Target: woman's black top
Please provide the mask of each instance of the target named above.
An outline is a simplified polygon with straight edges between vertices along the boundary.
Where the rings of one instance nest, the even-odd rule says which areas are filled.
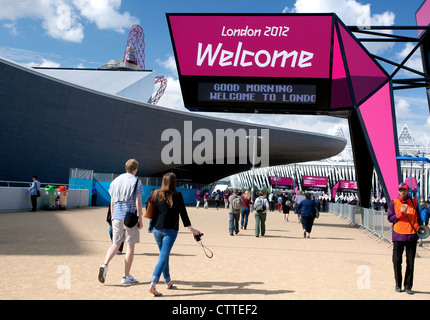
[[[154,214],[151,223],[154,228],[159,229],[172,229],[179,230],[179,217],[180,215],[185,228],[191,225],[184,202],[182,194],[178,192],[172,196],[173,205],[170,209],[166,201],[162,201],[157,198],[156,197]]]

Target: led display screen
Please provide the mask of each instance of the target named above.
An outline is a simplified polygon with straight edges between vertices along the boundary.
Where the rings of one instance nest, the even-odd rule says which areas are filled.
[[[316,104],[316,85],[302,84],[275,84],[231,83],[217,83],[199,82],[198,89],[198,101],[207,101],[212,102],[216,101],[223,102],[240,102],[263,103],[277,103],[288,104],[292,103],[299,104]]]

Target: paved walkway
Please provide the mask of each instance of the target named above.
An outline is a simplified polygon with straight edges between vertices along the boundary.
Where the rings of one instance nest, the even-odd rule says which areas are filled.
[[[420,258],[416,258],[414,296],[395,292],[391,257],[392,249],[387,247],[387,242],[376,243],[374,237],[369,238],[359,229],[349,227],[345,221],[327,213],[322,213],[315,225],[310,239],[304,239],[301,227],[294,214],[290,214],[289,222],[283,222],[283,215],[277,212],[268,214],[266,237],[255,238],[253,228],[255,220],[251,214],[248,230],[241,230],[237,237],[228,234],[228,213],[226,209],[201,209],[190,208],[189,213],[193,226],[203,232],[203,243],[213,251],[215,257],[208,259],[187,228],[181,228],[170,258],[171,274],[177,288],[168,292],[160,282],[158,289],[165,295],[160,299],[177,300],[237,300],[332,299],[392,299],[425,300],[430,299],[430,241],[426,240],[423,248],[417,248]],[[107,208],[90,207],[63,211],[49,211],[8,213],[0,213],[0,299],[133,299],[154,300],[147,292],[150,278],[158,257],[158,250],[152,234],[146,232],[147,219],[141,233],[141,243],[136,246],[136,253],[131,273],[141,282],[134,285],[121,285],[123,269],[123,256],[116,256],[111,263],[105,285],[97,280],[98,269],[110,244],[107,224],[105,220]]]

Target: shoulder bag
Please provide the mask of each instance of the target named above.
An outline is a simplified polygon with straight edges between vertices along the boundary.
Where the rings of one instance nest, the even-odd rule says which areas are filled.
[[[155,201],[157,193],[155,190],[151,198],[151,199],[148,203],[148,205],[144,215],[144,217],[151,220],[153,217],[155,206]]]
[[[137,210],[131,211],[131,206],[130,208],[126,213],[125,217],[124,218],[124,225],[130,228],[134,227],[138,222],[138,219]],[[138,182],[138,180],[136,177],[136,181],[133,194],[135,196],[136,191]]]

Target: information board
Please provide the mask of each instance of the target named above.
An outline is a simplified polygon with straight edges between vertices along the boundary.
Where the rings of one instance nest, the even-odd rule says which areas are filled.
[[[304,189],[311,190],[322,190],[327,189],[328,183],[328,177],[312,176],[303,176],[303,185]]]
[[[339,181],[339,184],[338,191],[345,192],[357,192],[357,182],[355,181],[351,181],[341,180],[343,181]]]

